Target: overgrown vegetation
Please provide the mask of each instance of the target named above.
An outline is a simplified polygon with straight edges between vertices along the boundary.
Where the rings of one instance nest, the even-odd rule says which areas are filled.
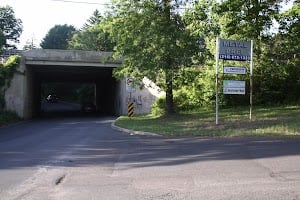
[[[300,1],[294,1],[291,9],[283,10],[284,4],[291,1],[278,0],[274,1],[251,1],[229,0],[219,1],[215,0],[207,1],[203,0],[195,1],[156,0],[130,1],[116,0],[111,4],[111,8],[106,15],[101,15],[98,11],[94,12],[82,29],[76,33],[69,43],[69,48],[92,50],[114,50],[116,55],[126,57],[123,66],[114,71],[114,75],[121,79],[127,76],[131,76],[138,80],[140,77],[147,76],[169,94],[166,98],[158,101],[159,107],[155,106],[153,112],[166,113],[165,108],[174,107],[175,111],[193,110],[215,104],[215,49],[216,37],[235,40],[254,41],[253,97],[254,105],[268,105],[286,103],[296,103],[300,101],[300,43],[299,39],[300,29]],[[241,106],[249,104],[249,76],[222,76],[222,67],[221,62],[219,72],[220,76],[219,99],[221,105]],[[246,80],[246,95],[222,95],[222,82],[224,78]],[[249,62],[224,61],[225,65],[247,67],[249,72]],[[278,23],[278,28],[274,28],[274,22]]]
[[[46,36],[43,39],[40,44],[40,46],[44,49],[67,49],[68,45],[68,42],[72,37],[75,31],[76,30],[74,26],[65,24],[63,25],[56,25],[50,29]]]
[[[0,127],[5,125],[20,121],[21,120],[17,115],[16,113],[8,111],[2,111],[4,112],[0,112]]]
[[[194,68],[181,70],[177,77],[177,86],[175,87],[175,102],[180,109],[188,110],[203,106],[211,105],[215,103],[214,99],[215,93],[214,75],[215,65],[214,59],[215,45],[215,38],[218,36],[225,39],[244,40],[248,41],[253,39],[254,45],[253,98],[254,104],[267,105],[294,102],[300,102],[300,53],[299,39],[300,29],[300,1],[295,1],[291,9],[281,13],[282,1],[265,1],[259,2],[232,0],[227,0],[222,2],[212,1],[198,1],[191,9],[187,10],[183,16],[191,30],[200,37],[204,37],[207,51],[206,52],[205,62],[201,65]],[[225,105],[246,105],[249,101],[249,76],[237,77],[222,77],[222,71],[220,67],[220,99],[220,104]],[[247,84],[246,91],[246,95],[223,95],[222,92],[221,80],[225,78],[245,80]],[[249,68],[249,62],[241,62],[225,61],[224,65],[235,66],[244,66]],[[272,31],[272,20],[278,22],[279,26],[278,32]]]
[[[5,98],[4,100],[5,90],[9,87],[10,83],[10,82],[13,76],[16,71],[16,69],[19,64],[20,60],[20,56],[16,56],[10,56],[7,61],[2,65],[4,66],[0,66],[0,111],[2,111],[5,105]]]
[[[159,85],[166,91],[166,99],[162,101],[171,112],[174,107],[176,111],[191,110],[200,107],[214,105],[215,88],[214,90],[215,42],[217,36],[224,39],[254,41],[254,47],[253,100],[256,105],[263,105],[296,102],[300,102],[300,36],[300,4],[299,0],[253,1],[227,0],[221,1],[214,0],[208,1],[202,0],[196,1],[186,0],[182,1],[172,0],[154,0],[132,1],[116,0],[111,3],[111,8],[105,15],[96,10],[79,31],[65,24],[59,30],[67,35],[60,44],[64,44],[64,48],[106,51],[115,51],[115,56],[122,56],[126,58],[121,68],[115,70],[114,75],[119,78],[132,75],[135,79],[146,76]],[[21,20],[15,19],[13,10],[9,7],[1,7],[1,12],[5,20],[4,26],[0,28],[0,44],[7,44],[7,40],[12,37],[15,42],[22,31],[22,25]],[[248,105],[249,93],[249,76],[240,78],[247,81],[246,95],[222,95],[222,77],[220,77],[220,105]],[[227,62],[228,65],[242,65],[249,68],[249,63],[245,62],[241,63]],[[288,9],[283,9],[285,3],[291,3],[294,5]],[[49,33],[55,30],[61,26],[57,25]],[[273,27],[276,21],[279,27]],[[5,33],[14,33],[6,36]],[[4,32],[7,28],[12,30]]]
[[[102,25],[105,19],[98,10],[95,10],[93,14],[87,21],[80,30],[75,33],[72,37],[72,38],[68,43],[68,48],[70,49],[83,50],[104,51],[113,51],[113,49],[115,45],[109,38],[108,33],[104,31],[104,29]]]
[[[253,120],[249,122],[249,107],[244,107],[224,108],[220,109],[220,124],[215,126],[215,114],[214,109],[210,108],[206,109],[201,109],[197,111],[183,112],[177,115],[171,116],[160,116],[160,117],[152,115],[138,116],[132,118],[122,117],[117,120],[116,125],[126,128],[134,130],[144,131],[158,133],[164,136],[223,136],[227,137],[240,136],[300,136],[300,108],[299,104],[294,106],[262,107],[254,108]]]
[[[117,0],[113,3],[111,15],[103,23],[112,38],[116,43],[116,53],[126,57],[123,67],[118,69],[117,76],[135,76],[144,75],[161,84],[166,91],[165,110],[171,103],[170,98],[173,98],[177,110],[189,110],[214,104],[215,88],[214,82],[215,78],[215,41],[217,36],[226,39],[250,41],[254,40],[254,62],[253,83],[254,103],[262,105],[283,103],[300,101],[299,91],[300,87],[299,37],[300,23],[300,1],[294,1],[292,8],[283,12],[281,8],[286,1],[281,0],[275,1],[243,1],[237,0],[213,1],[182,1],[162,0],[158,1],[150,0],[132,2]],[[237,106],[248,104],[249,100],[249,76],[229,78],[247,80],[246,95],[222,95],[222,81],[224,77],[220,77],[220,104]],[[226,61],[225,64],[233,66],[246,66],[249,73],[249,62],[236,62]],[[168,76],[161,73],[160,69],[171,71],[172,75]],[[274,31],[274,20],[279,24],[278,30]],[[184,46],[191,41],[198,46]],[[181,12],[177,12],[180,7],[186,7]],[[220,65],[220,75],[223,72]],[[175,29],[169,28],[169,25]]]

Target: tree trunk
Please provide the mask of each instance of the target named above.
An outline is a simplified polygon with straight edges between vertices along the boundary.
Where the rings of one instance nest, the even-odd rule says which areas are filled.
[[[169,69],[169,68],[165,70],[166,86],[166,102],[165,109],[166,115],[170,115],[175,114],[174,104],[173,95],[173,73],[172,69]]]
[[[172,71],[173,66],[172,59],[170,55],[170,50],[167,50],[167,52],[165,52],[165,69],[166,89],[166,102],[165,109],[166,115],[171,115],[175,113],[173,95],[173,69]],[[165,26],[168,30],[172,26],[171,17],[171,0],[163,0],[163,5],[165,20]],[[168,34],[167,38],[168,37],[172,37],[172,34]],[[171,38],[173,43],[174,41],[175,43],[175,38]]]

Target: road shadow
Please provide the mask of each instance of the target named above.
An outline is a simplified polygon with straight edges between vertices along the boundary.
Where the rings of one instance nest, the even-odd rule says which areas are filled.
[[[111,129],[111,124],[115,118],[111,117],[92,117],[88,118],[45,119],[36,120],[11,127],[1,128],[0,132],[9,132],[9,134],[0,134],[0,169],[6,169],[41,166],[72,167],[91,166],[104,165],[111,166],[116,163],[123,164],[125,168],[136,168],[156,166],[172,166],[214,160],[238,160],[266,158],[289,156],[296,156],[295,159],[300,159],[300,138],[286,138],[288,139],[252,137],[246,138],[222,138],[196,137],[176,138],[150,137],[131,135],[119,132]]]

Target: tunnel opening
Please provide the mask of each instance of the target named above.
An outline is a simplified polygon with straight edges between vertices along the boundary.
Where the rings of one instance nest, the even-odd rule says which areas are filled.
[[[112,73],[113,68],[79,66],[44,66],[32,65],[28,66],[31,72],[31,82],[32,116],[35,117],[57,117],[74,116],[107,115],[111,116],[116,114],[115,106],[116,86],[117,80],[113,78]]]

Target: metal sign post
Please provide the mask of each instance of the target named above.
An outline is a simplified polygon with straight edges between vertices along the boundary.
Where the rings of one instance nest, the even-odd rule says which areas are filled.
[[[252,109],[253,77],[252,79],[253,73],[253,40],[249,41],[229,40],[221,39],[217,37],[216,40],[216,81],[215,85],[216,101],[216,126],[219,122],[218,120],[219,116],[218,93],[218,65],[219,59],[225,60],[242,61],[250,61],[250,112],[249,117],[252,121]],[[245,85],[245,81],[225,80],[223,86],[223,94],[230,94],[245,95],[246,91]],[[237,74],[242,75],[247,73],[246,68],[244,67],[224,66],[223,62],[223,73],[228,74]]]
[[[217,36],[216,41],[216,69],[215,74],[216,72],[215,88],[215,94],[216,100],[215,98],[216,104],[215,102],[216,106],[216,120],[215,122],[217,126],[219,122],[218,123],[219,113],[218,97],[218,70],[219,54],[219,39]]]
[[[253,104],[252,100],[253,101],[252,97],[253,93],[253,40],[251,40],[251,53],[250,68],[250,107],[249,118],[251,122],[252,118],[252,108]]]

